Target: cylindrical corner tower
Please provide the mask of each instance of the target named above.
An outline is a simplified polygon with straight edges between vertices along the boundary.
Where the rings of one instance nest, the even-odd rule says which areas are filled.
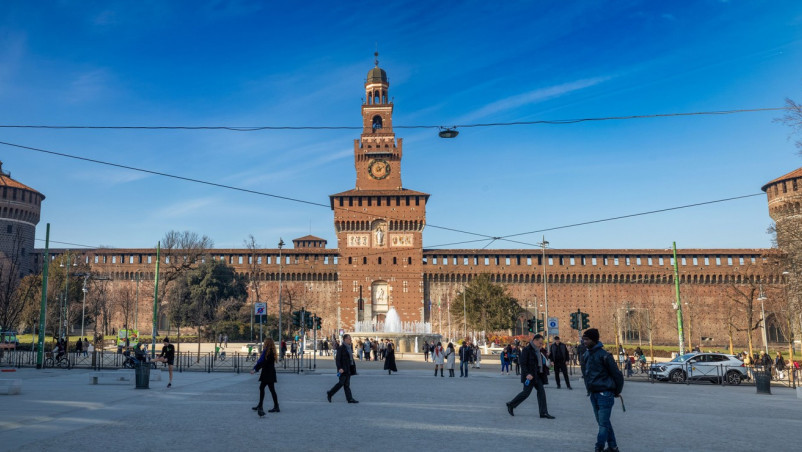
[[[41,203],[45,196],[33,189],[11,178],[10,174],[3,171],[0,161],[0,188],[2,192],[0,199],[0,255],[4,269],[17,271],[20,277],[27,275],[35,270],[31,256],[35,246],[35,229],[40,219]]]
[[[802,231],[802,167],[763,185],[762,189],[767,195],[769,214],[776,224],[778,246],[782,249],[790,245],[789,241],[796,240],[792,231]]]

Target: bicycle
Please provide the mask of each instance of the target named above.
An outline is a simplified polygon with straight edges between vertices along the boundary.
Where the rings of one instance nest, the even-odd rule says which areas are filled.
[[[65,368],[69,369],[71,366],[70,362],[66,354],[64,355],[58,356],[54,358],[52,352],[46,352],[46,358],[44,362],[44,367],[54,367]]]

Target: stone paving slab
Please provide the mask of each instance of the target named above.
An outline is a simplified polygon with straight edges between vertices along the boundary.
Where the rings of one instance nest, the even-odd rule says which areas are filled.
[[[330,360],[318,360],[318,371],[303,375],[280,374],[277,387],[282,412],[260,419],[251,408],[258,401],[258,377],[247,374],[189,372],[175,374],[173,388],[166,389],[167,374],[147,391],[123,386],[90,386],[87,371],[19,369],[13,377],[23,379],[23,394],[0,397],[0,450],[86,450],[157,450],[186,451],[263,449],[300,451],[341,450],[492,450],[501,447],[543,448],[558,451],[593,450],[596,426],[581,380],[573,379],[574,391],[547,386],[549,410],[557,420],[539,419],[534,395],[517,408],[515,418],[508,415],[504,404],[521,389],[516,375],[499,376],[497,366],[472,369],[470,378],[433,377],[430,363],[399,361],[399,374],[389,375],[381,370],[382,362],[357,363],[360,375],[352,378],[352,389],[360,404],[347,404],[341,391],[329,405],[324,392],[337,381]],[[802,440],[802,403],[793,389],[773,388],[773,396],[756,395],[754,387],[658,384],[628,382],[625,387],[626,414],[617,402],[612,419],[621,450],[694,451],[785,450]]]

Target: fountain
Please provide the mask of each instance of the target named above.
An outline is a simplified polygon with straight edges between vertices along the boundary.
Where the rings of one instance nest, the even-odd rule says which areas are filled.
[[[394,307],[391,307],[388,311],[385,317],[384,328],[384,332],[390,333],[394,333],[401,332],[401,327],[402,327],[400,319]]]
[[[395,345],[398,352],[405,353],[420,353],[419,342],[425,340],[429,342],[441,340],[441,335],[437,334],[432,334],[431,323],[418,321],[410,322],[402,322],[399,315],[393,306],[385,314],[385,322],[365,321],[357,322],[354,326],[354,331],[350,333],[354,340],[367,337],[374,340],[391,339]]]

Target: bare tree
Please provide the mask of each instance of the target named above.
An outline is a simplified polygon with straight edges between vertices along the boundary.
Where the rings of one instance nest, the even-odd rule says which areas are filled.
[[[111,303],[115,310],[122,316],[122,328],[129,329],[130,325],[130,321],[133,317],[136,299],[135,289],[126,281],[122,281],[112,285],[110,292]]]
[[[732,324],[737,331],[745,331],[747,334],[747,344],[750,355],[753,354],[753,336],[752,332],[759,327],[761,323],[759,319],[755,321],[755,302],[759,294],[761,273],[756,266],[747,262],[741,269],[741,278],[739,283],[734,274],[729,277],[729,282],[726,289],[727,296],[731,301],[735,303],[743,315],[744,324]]]
[[[202,263],[206,257],[209,249],[214,246],[213,241],[207,236],[199,236],[196,232],[186,231],[181,232],[172,230],[167,232],[162,240],[162,258],[160,274],[159,300],[163,303],[167,298],[168,293],[175,281]]]
[[[30,295],[32,288],[30,284],[26,285],[21,284],[23,276],[21,273],[25,267],[22,261],[25,257],[22,253],[22,236],[18,227],[14,235],[11,256],[7,256],[0,251],[0,327],[11,328],[18,327],[25,305],[25,301]]]
[[[788,126],[792,129],[791,135],[802,133],[802,104],[795,103],[791,98],[786,98],[785,102],[786,106],[785,114],[774,121],[782,123]],[[795,145],[800,155],[802,155],[802,139],[795,140]]]

